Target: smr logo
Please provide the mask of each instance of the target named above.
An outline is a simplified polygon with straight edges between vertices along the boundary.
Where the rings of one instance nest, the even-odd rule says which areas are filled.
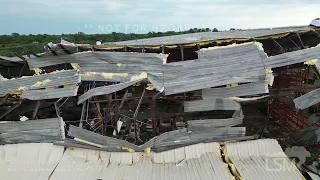
[[[287,157],[283,156],[266,156],[266,170],[269,171],[278,171],[291,170],[295,168],[295,166],[299,168],[300,168],[303,163],[305,162],[307,157],[311,157],[311,153],[304,148],[306,147],[302,147],[294,146],[290,148],[286,148],[285,153]],[[291,158],[291,163],[290,161]]]

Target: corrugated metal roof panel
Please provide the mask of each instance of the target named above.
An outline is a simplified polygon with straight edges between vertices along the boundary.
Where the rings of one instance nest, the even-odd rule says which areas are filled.
[[[227,179],[231,179],[232,175],[228,171],[223,162],[219,158],[219,146],[215,143],[205,144],[194,145],[194,147],[184,147],[190,149],[187,153],[186,151],[180,153],[184,154],[188,153],[188,158],[186,162],[180,166],[176,166],[176,159],[165,159],[166,164],[158,164],[157,162],[153,163],[155,158],[146,156],[141,156],[141,153],[110,153],[95,151],[94,150],[72,149],[68,148],[65,152],[60,162],[50,178],[53,179],[63,179],[67,177],[69,179],[117,179],[121,180],[130,179],[146,180],[153,179],[161,179],[165,180],[170,179],[215,179],[220,180]],[[169,158],[162,153],[162,158]]]
[[[237,97],[243,96],[254,95],[269,93],[268,85],[268,81],[266,80],[264,81],[259,81],[257,82],[240,85],[234,87],[216,88],[203,89],[202,92],[202,98],[205,99],[218,98]]]
[[[209,99],[190,101],[186,101],[184,104],[184,112],[193,112],[202,111],[221,110],[239,110],[241,109],[241,105],[238,103],[230,99],[216,98],[218,99]]]
[[[248,43],[244,44],[227,46],[222,48],[216,48],[204,51],[198,54],[205,53],[212,56],[208,59],[193,60],[166,64],[164,66],[164,78],[165,94],[167,95],[207,88],[235,83],[256,82],[260,80],[265,80],[266,74],[262,61],[261,52],[261,44],[257,43]],[[230,54],[224,58],[223,54]]]
[[[36,142],[52,142],[61,140],[65,138],[64,129],[62,123],[63,122],[62,118],[54,118],[52,119],[42,119],[34,121],[16,122],[2,123],[0,127],[0,144],[25,143]]]
[[[77,94],[79,86],[73,86],[75,87],[70,87],[53,89],[49,89],[31,90],[24,90],[22,94],[21,93],[21,98],[23,98],[31,100],[38,100],[51,99],[55,99],[60,98],[77,96]]]
[[[75,76],[77,72],[78,71],[72,70],[68,70],[70,71],[61,71],[48,74],[46,74],[31,76],[24,77],[2,81],[0,83],[0,94],[5,94],[13,92],[15,92],[20,88],[28,89],[29,88],[39,82],[43,82],[46,80],[52,81],[46,84],[48,85],[44,85],[44,87],[49,87],[50,84],[57,84],[61,85],[61,82],[65,82],[61,79],[66,77]]]
[[[301,179],[302,180],[304,179],[297,168],[290,162],[282,150],[281,147],[277,141],[272,139],[260,139],[262,140],[249,141],[234,143],[226,143],[227,155],[238,171],[242,179],[251,180],[264,179],[269,180],[271,179],[278,180]]]
[[[318,104],[320,101],[320,89],[316,89],[295,99],[292,101],[295,103],[295,107],[298,109],[305,109],[311,106]]]
[[[130,64],[158,65],[160,65],[166,62],[166,58],[162,55],[154,53],[143,53],[121,52],[111,52],[87,51],[89,52],[84,52],[61,56],[49,56],[31,59],[27,59],[30,69],[55,65],[59,64],[70,63],[78,63],[81,68],[81,63],[90,66],[87,62],[94,63],[104,63],[112,65],[116,68],[114,69],[121,68],[121,65]]]
[[[237,38],[252,38],[270,35],[288,32],[294,31],[307,30],[311,29],[307,26],[293,26],[291,27],[266,28],[262,29],[240,30],[227,31],[213,32],[207,32],[187,34],[171,36],[160,37],[135,40],[124,41],[120,42],[107,42],[103,44],[110,45],[148,45],[152,46],[153,45],[176,44],[194,43],[197,42],[222,39]]]
[[[302,63],[310,60],[317,59],[320,57],[320,45],[316,46],[318,47],[313,47],[301,50],[290,52],[289,52],[274,56],[270,56],[270,57],[263,59],[263,64],[264,62],[265,67],[270,68],[282,67],[283,66],[295,64],[300,63]]]

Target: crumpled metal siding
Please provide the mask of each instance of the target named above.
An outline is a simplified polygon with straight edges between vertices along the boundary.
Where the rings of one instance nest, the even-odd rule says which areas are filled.
[[[77,94],[79,86],[75,86],[73,87],[61,88],[53,89],[49,89],[31,90],[24,90],[22,94],[21,93],[21,98],[23,98],[31,100],[38,100],[51,99],[55,99],[60,98],[77,96]]]
[[[239,110],[241,109],[241,105],[238,103],[230,99],[217,98],[215,99],[209,99],[190,101],[186,101],[184,104],[184,112],[195,112],[202,111],[221,110]]]
[[[320,101],[320,89],[315,89],[317,90],[314,90],[297,98],[293,100],[294,103],[296,108],[299,109],[305,109],[309,107],[319,103]]]
[[[261,81],[245,84],[239,85],[234,87],[216,88],[202,89],[202,98],[205,99],[218,98],[237,97],[243,96],[254,95],[269,93],[268,85],[268,81],[266,79],[265,81]]]
[[[267,28],[258,29],[244,30],[223,31],[217,32],[209,32],[195,33],[180,35],[161,37],[141,39],[118,42],[107,42],[103,44],[108,45],[149,45],[151,46],[156,45],[175,44],[179,44],[194,43],[203,41],[216,40],[234,38],[252,38],[265,36],[282,33],[296,31],[311,30],[311,28],[307,26],[292,26],[290,27]]]
[[[53,118],[51,119],[41,119],[33,121],[32,120],[23,122],[16,122],[2,123],[0,127],[0,144],[5,144],[24,143],[47,142],[53,142],[61,140],[65,138],[63,122],[62,118]]]
[[[89,90],[79,97],[78,104],[80,104],[92,97],[95,96],[101,95],[105,95],[119,91],[139,82],[143,80],[144,79],[140,79],[138,80],[130,81],[128,82],[111,85],[107,86],[97,87]]]
[[[15,92],[20,88],[22,87],[27,89],[30,88],[31,88],[31,86],[40,81],[49,80],[53,81],[51,82],[50,82],[46,85],[42,87],[51,87],[48,85],[53,84],[57,84],[61,85],[61,82],[63,82],[62,78],[73,76],[75,76],[77,72],[78,71],[72,70],[69,71],[63,71],[47,74],[31,76],[24,77],[13,79],[2,81],[0,83],[0,94],[5,94],[13,92]]]

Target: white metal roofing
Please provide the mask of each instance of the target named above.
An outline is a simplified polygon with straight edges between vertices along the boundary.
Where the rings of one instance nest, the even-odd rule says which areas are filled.
[[[26,144],[6,145],[0,146],[0,179],[35,179],[40,180],[44,179],[57,180],[66,179],[71,180],[90,179],[117,180],[136,179],[141,180],[146,179],[173,180],[202,180],[215,179],[220,180],[229,179],[234,179],[227,166],[221,159],[220,150],[220,145],[217,143],[202,143],[164,152],[148,155],[144,153],[125,153],[100,151],[76,148],[68,148],[64,151],[63,147],[42,143],[44,144]],[[276,140],[259,140],[227,144],[227,150],[229,157],[239,172],[243,180],[270,179],[303,179],[301,175],[296,168],[279,171],[269,171],[265,167],[265,156],[270,154],[285,158],[283,151]],[[274,165],[271,161],[269,165]],[[287,163],[290,162],[285,159]]]
[[[204,144],[199,144],[181,148],[148,156],[143,156],[143,153],[111,153],[107,152],[82,149],[67,149],[55,171],[53,173],[50,179],[53,180],[58,180],[66,178],[71,179],[118,179],[124,180],[128,179],[132,180],[136,179],[140,180],[147,179],[151,179],[168,180],[172,179],[177,180],[181,179],[185,180],[208,179],[215,179],[219,180],[230,179],[233,177],[225,166],[223,162],[219,157],[220,156],[218,152],[220,151],[218,143],[212,143]],[[185,159],[187,161],[180,167],[175,164]]]
[[[35,144],[37,143],[32,143],[28,144],[12,144],[8,145],[0,146],[0,180],[19,180],[24,179],[37,180],[41,180],[48,179],[50,175],[59,162],[62,156],[64,151],[64,147],[54,146],[53,144],[47,143]]]
[[[241,142],[237,143],[231,143],[226,145],[228,157],[234,165],[238,171],[243,180],[281,180],[295,180],[304,179],[300,172],[298,170],[295,165],[291,164],[284,152],[282,151],[281,147],[277,141],[273,139],[265,139],[261,140],[258,140]]]

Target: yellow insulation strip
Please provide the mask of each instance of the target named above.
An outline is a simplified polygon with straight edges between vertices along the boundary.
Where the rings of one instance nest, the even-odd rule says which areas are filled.
[[[115,47],[109,46],[110,47],[106,46],[93,46],[93,48],[100,50],[115,50],[122,49],[126,46],[113,46]]]
[[[77,138],[74,138],[74,140],[80,142],[90,145],[101,148],[105,147],[104,146],[96,143],[91,142]]]
[[[92,72],[87,72],[81,76],[84,76],[82,77],[90,78],[94,78],[96,73]]]
[[[34,68],[36,69],[32,69],[34,70],[36,75],[38,75],[44,70],[42,70],[39,68]]]
[[[78,63],[70,63],[73,68],[73,69],[78,70],[80,69],[80,67]]]
[[[47,79],[45,80],[36,82],[36,83],[31,86],[32,87],[37,87],[48,84],[49,83],[53,81],[49,79]]]
[[[77,85],[75,84],[67,84],[69,85],[64,85],[64,88],[68,88],[75,87]]]
[[[257,40],[261,40],[270,38],[277,39],[288,36],[290,33],[291,32],[287,32],[283,33],[271,35],[258,37],[254,38]]]
[[[146,148],[144,151],[147,156],[150,156],[151,154],[151,148]]]
[[[225,145],[222,147],[222,150],[225,158],[225,160],[227,163],[231,168],[232,174],[236,176],[236,179],[240,179],[241,180],[242,178],[240,174],[234,165],[231,161],[229,157],[228,156],[227,149]]]
[[[233,97],[229,97],[229,99],[239,102],[241,102],[250,101],[263,99],[264,98],[269,96],[261,96],[259,97],[245,98]]]
[[[314,67],[317,63],[317,60],[319,59],[311,59],[313,60],[309,60],[305,62],[305,64],[310,65],[314,65]]]
[[[156,89],[154,85],[152,84],[147,84],[147,85],[146,89],[150,91],[155,90]]]
[[[131,77],[131,81],[137,80],[141,80],[147,78],[147,73],[145,72],[143,72],[139,75],[133,76]]]
[[[122,78],[126,78],[128,75],[128,73],[101,73],[101,76],[106,79],[111,79],[114,77],[112,76],[117,76]]]

